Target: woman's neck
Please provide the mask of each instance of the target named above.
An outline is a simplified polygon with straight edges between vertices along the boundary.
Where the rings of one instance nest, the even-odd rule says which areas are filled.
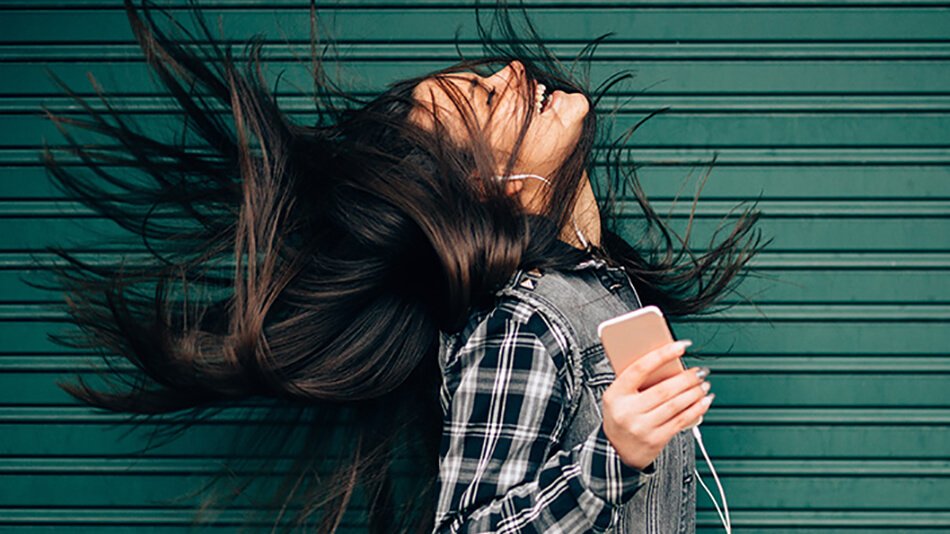
[[[575,230],[575,225],[589,245],[600,247],[601,238],[600,213],[586,169],[578,185],[578,193],[572,214],[572,220],[563,229],[559,237],[563,241],[579,249],[585,249],[587,245],[578,236]],[[518,195],[520,201],[525,210],[531,213],[539,213],[543,210],[544,195],[540,194],[544,185],[532,181],[518,180],[509,182],[507,186],[509,194]]]
[[[599,210],[586,169],[579,185],[580,191],[573,212],[573,220],[579,230],[590,245],[599,247],[601,240],[601,231]],[[577,235],[573,224],[569,224],[563,231],[561,235],[562,240],[578,248],[586,248]]]

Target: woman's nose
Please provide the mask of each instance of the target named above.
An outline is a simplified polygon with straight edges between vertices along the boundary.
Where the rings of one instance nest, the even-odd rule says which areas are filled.
[[[510,92],[514,93],[514,97],[520,101],[523,87],[521,85],[527,83],[526,76],[526,69],[523,63],[519,60],[513,60],[503,68],[495,73],[492,77],[499,79],[499,84],[494,84],[496,89],[499,93],[499,102],[508,101],[507,94],[501,94]]]
[[[522,75],[525,71],[525,67],[523,63],[519,60],[514,60],[509,63],[509,65],[518,75]]]
[[[509,76],[514,77],[515,80],[520,80],[524,78],[525,72],[525,67],[520,60],[513,60],[507,66],[510,73]]]
[[[504,79],[506,83],[512,84],[516,80],[521,77],[525,71],[524,65],[518,60],[513,60],[503,68],[496,72],[495,75]]]
[[[527,82],[525,75],[525,68],[522,62],[518,60],[513,60],[507,66],[496,73],[500,79],[500,86],[496,86],[497,91],[512,92],[519,98],[525,88],[523,87]]]

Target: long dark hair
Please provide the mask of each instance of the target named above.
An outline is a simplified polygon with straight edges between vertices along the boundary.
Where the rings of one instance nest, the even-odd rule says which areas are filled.
[[[96,388],[81,377],[58,385],[81,402],[145,421],[162,414],[161,433],[170,438],[229,407],[250,407],[245,421],[263,425],[235,458],[263,463],[228,470],[250,474],[223,496],[206,498],[203,510],[234,502],[256,478],[286,472],[271,504],[254,507],[276,527],[294,506],[293,526],[319,519],[319,531],[335,531],[355,502],[367,509],[372,531],[430,530],[440,433],[438,333],[458,331],[475,308],[491,305],[494,291],[518,268],[557,268],[574,263],[582,252],[554,246],[571,213],[583,172],[590,171],[604,222],[599,254],[627,268],[645,299],[675,318],[710,312],[737,284],[749,259],[762,247],[752,230],[759,212],[746,208],[725,238],[698,255],[651,207],[631,163],[623,163],[622,148],[642,121],[608,145],[603,176],[593,163],[599,129],[595,110],[603,94],[630,74],[618,74],[589,91],[589,62],[603,35],[580,51],[569,70],[545,46],[528,19],[517,29],[506,6],[495,9],[491,26],[503,34],[499,40],[476,17],[485,55],[389,85],[382,93],[365,101],[344,90],[328,75],[316,15],[311,2],[309,76],[313,80],[315,122],[301,125],[282,110],[262,71],[260,35],[250,39],[239,61],[215,39],[196,7],[191,5],[203,45],[187,28],[175,39],[161,29],[144,1],[141,12],[124,0],[131,27],[152,71],[181,115],[181,135],[167,139],[143,132],[116,108],[93,80],[102,103],[99,110],[52,75],[88,117],[86,121],[45,112],[62,133],[87,176],[56,160],[44,142],[43,161],[61,192],[130,232],[129,255],[117,264],[87,261],[57,245],[47,248],[58,260],[47,266],[56,278],[44,287],[63,292],[68,319],[79,331],[52,336],[65,346],[96,351],[107,365],[97,375],[107,386]],[[580,140],[553,177],[545,212],[528,214],[490,177],[496,163],[474,124],[472,142],[449,141],[437,113],[433,129],[409,121],[413,88],[424,79],[505,64],[517,58],[528,75],[551,88],[583,93],[592,103]],[[621,236],[621,200],[632,192],[642,215],[639,241],[631,244]],[[65,124],[102,135],[112,144],[80,144]],[[534,112],[530,106],[507,169],[511,168]],[[573,69],[585,65],[581,80]],[[466,104],[452,96],[460,112]]]

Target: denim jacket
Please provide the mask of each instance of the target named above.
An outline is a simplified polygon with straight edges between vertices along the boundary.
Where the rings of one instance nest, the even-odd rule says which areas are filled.
[[[528,305],[546,318],[567,341],[565,382],[569,407],[558,446],[561,451],[569,450],[588,439],[592,432],[602,425],[601,396],[615,377],[597,334],[597,326],[601,322],[643,306],[624,268],[611,266],[603,259],[593,257],[569,270],[517,271],[496,294]],[[693,472],[695,464],[694,438],[688,429],[675,434],[654,461],[655,473],[639,479],[642,483],[629,500],[614,509],[609,532],[645,534],[671,534],[694,533],[696,497]]]

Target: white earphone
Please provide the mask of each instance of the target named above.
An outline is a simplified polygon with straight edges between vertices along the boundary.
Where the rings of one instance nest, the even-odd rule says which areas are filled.
[[[731,534],[731,520],[725,494],[716,472],[703,444],[701,433],[698,424],[692,428],[691,431],[700,447],[703,456],[713,475],[722,500],[725,511],[724,515],[712,493],[702,480],[698,471],[694,466],[694,471],[696,478],[709,496],[714,505],[727,534]]]
[[[550,187],[551,185],[550,181],[546,178],[539,175],[527,173],[520,174],[515,174],[506,176],[496,175],[494,177],[495,179],[500,181],[513,180],[523,180],[529,178],[534,178],[541,181]],[[589,242],[580,230],[576,223],[576,222],[572,214],[571,220],[574,231],[580,242],[585,248],[589,248],[590,246]]]

